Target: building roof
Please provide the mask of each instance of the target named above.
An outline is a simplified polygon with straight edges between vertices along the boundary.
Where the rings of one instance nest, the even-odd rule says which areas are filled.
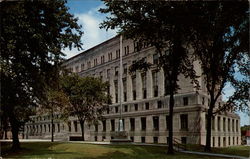
[[[247,130],[246,133],[245,137],[246,135],[246,137],[250,137],[250,130]]]

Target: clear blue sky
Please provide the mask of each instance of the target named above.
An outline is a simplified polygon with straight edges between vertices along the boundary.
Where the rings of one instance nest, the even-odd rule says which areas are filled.
[[[82,39],[83,43],[83,49],[86,50],[110,38],[116,35],[116,30],[107,31],[102,29],[103,30],[99,29],[99,24],[105,19],[105,15],[102,14],[98,12],[98,9],[104,7],[104,5],[102,1],[98,0],[68,0],[67,6],[69,7],[69,11],[77,17],[79,18],[79,22],[83,27],[84,34]],[[240,115],[241,119],[241,125],[248,125],[250,124],[249,117],[247,114],[243,113],[237,113]],[[66,52],[67,58],[69,58],[81,52],[83,52],[76,49],[70,50],[67,49],[62,52]],[[225,94],[224,96],[223,94],[223,99],[225,99],[233,93],[233,91],[232,87],[228,86],[226,86],[224,90]]]

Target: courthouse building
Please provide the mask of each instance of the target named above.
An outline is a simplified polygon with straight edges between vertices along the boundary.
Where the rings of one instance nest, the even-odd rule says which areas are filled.
[[[92,76],[101,78],[104,81],[108,81],[110,84],[109,92],[112,97],[112,103],[104,114],[104,120],[95,125],[85,123],[85,139],[91,141],[107,141],[111,140],[118,129],[120,113],[120,84],[119,75],[122,73],[122,84],[123,90],[121,95],[122,101],[122,116],[124,124],[124,128],[132,142],[145,143],[167,143],[168,139],[168,129],[169,95],[165,96],[164,87],[164,75],[163,70],[157,70],[158,57],[154,48],[146,44],[140,44],[130,39],[124,39],[122,43],[122,56],[120,53],[120,41],[118,36],[106,41],[67,60],[63,65],[68,69],[79,74],[81,76]],[[201,87],[199,89],[195,88],[190,79],[180,75],[178,84],[180,88],[175,96],[175,102],[173,122],[173,130],[174,140],[184,143],[197,144],[205,144],[206,134],[206,109],[208,108],[209,98],[205,86],[203,76],[198,79]],[[221,147],[241,144],[240,123],[240,117],[232,111],[228,111],[215,115],[212,121],[212,133],[211,142],[213,147]],[[72,117],[67,121],[61,121],[58,113],[55,120],[55,139],[66,140],[75,140],[79,139],[81,135],[80,124],[76,117]],[[50,115],[43,116],[31,116],[33,120],[25,125],[25,138],[40,138],[49,139],[51,135]],[[153,64],[151,68],[145,72],[141,71],[137,71],[131,74],[128,69],[136,60],[143,59]],[[201,74],[201,68],[198,62],[194,62],[196,73]],[[120,56],[124,59],[122,65],[124,67],[120,73],[119,67]],[[220,107],[222,102],[220,99],[215,107]]]

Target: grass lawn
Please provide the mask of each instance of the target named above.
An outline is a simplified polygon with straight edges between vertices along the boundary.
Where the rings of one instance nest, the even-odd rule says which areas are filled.
[[[76,143],[56,142],[52,143],[48,142],[31,142],[29,143],[21,143],[22,150],[16,152],[12,152],[8,149],[11,147],[10,143],[1,143],[2,156],[5,158],[34,158],[38,159],[43,158],[59,158],[63,159],[67,158],[71,158],[98,159],[155,159],[195,159],[202,158],[200,156],[181,153],[177,153],[174,155],[166,155],[167,147],[147,146],[125,145],[96,145],[80,143]],[[216,157],[203,156],[202,157],[206,159],[212,159]]]
[[[250,146],[246,146],[240,145],[242,146],[234,146],[222,148],[212,148],[212,153],[216,153],[232,155],[236,155],[245,157],[249,157],[250,155]],[[204,152],[204,146],[198,145],[194,145],[188,144],[187,146],[187,150],[194,151]]]

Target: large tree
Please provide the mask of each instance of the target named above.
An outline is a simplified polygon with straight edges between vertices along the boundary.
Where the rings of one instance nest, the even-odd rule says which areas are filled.
[[[97,123],[99,119],[102,119],[102,115],[104,111],[108,108],[108,103],[111,97],[107,94],[108,84],[107,82],[102,82],[102,80],[98,78],[90,77],[81,77],[78,75],[73,73],[73,74],[63,76],[61,82],[62,89],[67,96],[68,96],[70,104],[65,107],[63,114],[66,116],[70,116],[77,117],[80,123],[81,130],[82,134],[82,138],[83,142],[85,140],[84,135],[84,124],[85,122],[92,123]]]
[[[174,95],[178,90],[178,78],[181,73],[192,79],[196,78],[193,68],[192,62],[188,52],[188,46],[187,36],[189,35],[190,31],[185,24],[189,24],[189,21],[192,21],[190,13],[185,3],[181,2],[159,1],[154,1],[148,0],[146,1],[104,1],[106,8],[99,9],[103,13],[109,13],[110,15],[101,25],[102,28],[111,29],[118,28],[120,34],[123,34],[126,38],[131,38],[140,43],[146,43],[154,47],[159,57],[158,67],[163,69],[164,73],[165,88],[165,96],[169,95],[169,118],[168,122],[169,128],[169,139],[168,154],[174,154],[173,145],[173,117],[174,99]],[[143,69],[144,66],[148,67],[149,65],[141,61],[134,65],[132,70],[139,69]]]
[[[23,1],[1,1],[1,57],[0,61],[1,69],[1,111],[7,116],[7,120],[10,122],[13,139],[13,143],[12,148],[15,149],[20,147],[18,135],[21,124],[29,115],[30,110],[34,108],[45,95],[45,85],[50,82],[49,77],[53,76],[52,70],[56,64],[59,64],[63,56],[62,49],[68,47],[81,47],[80,38],[82,34],[81,28],[77,23],[77,19],[72,16],[68,11],[68,9],[65,5],[66,1],[62,0],[56,0],[50,1],[46,0],[42,1],[36,1],[27,0]]]
[[[196,6],[192,7],[192,11],[197,13],[196,20],[196,25],[192,26],[194,31],[192,38],[192,45],[195,51],[195,54],[199,61],[202,69],[202,77],[205,81],[205,84],[210,100],[207,111],[207,130],[205,151],[211,151],[211,124],[213,116],[219,113],[233,109],[234,110],[249,110],[249,106],[250,70],[249,43],[249,2],[246,0],[245,1],[235,2],[198,2],[199,9]],[[223,90],[227,84],[235,89],[234,95],[230,96],[226,103],[218,108],[217,101],[220,100]]]

